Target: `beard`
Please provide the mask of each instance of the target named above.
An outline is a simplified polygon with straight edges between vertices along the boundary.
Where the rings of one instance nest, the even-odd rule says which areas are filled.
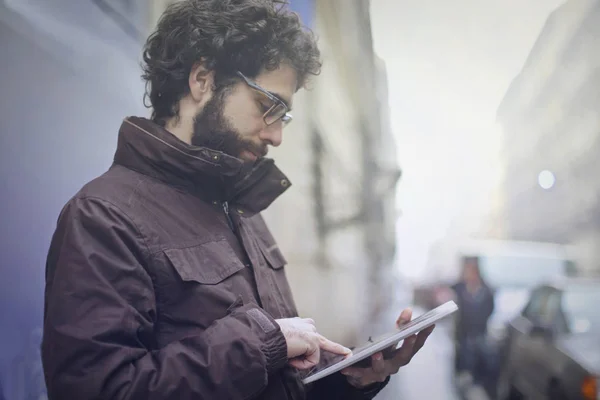
[[[192,145],[202,147],[221,152],[234,157],[239,158],[244,151],[248,151],[254,154],[259,158],[266,154],[266,145],[258,145],[248,139],[244,139],[241,133],[231,126],[223,114],[224,106],[227,94],[227,88],[220,88],[213,96],[196,116],[194,120],[193,134],[191,140]]]

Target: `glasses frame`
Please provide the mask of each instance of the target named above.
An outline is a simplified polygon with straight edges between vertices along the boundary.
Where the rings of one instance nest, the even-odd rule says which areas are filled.
[[[237,75],[242,78],[249,87],[259,92],[264,95],[271,100],[273,104],[263,115],[263,121],[268,127],[281,119],[284,126],[288,124],[292,121],[293,117],[289,112],[290,111],[287,105],[283,101],[248,78],[241,72],[237,70]],[[267,119],[270,115],[277,106],[283,107],[285,110],[281,117],[278,118],[269,123]]]

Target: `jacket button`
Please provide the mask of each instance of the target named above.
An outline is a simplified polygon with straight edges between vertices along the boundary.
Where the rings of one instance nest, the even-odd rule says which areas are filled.
[[[219,155],[216,154],[212,156],[213,160],[218,161],[219,159]]]

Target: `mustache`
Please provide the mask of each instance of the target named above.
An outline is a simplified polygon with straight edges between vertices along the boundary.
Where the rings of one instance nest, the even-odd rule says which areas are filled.
[[[260,158],[266,156],[268,152],[268,147],[267,145],[263,143],[259,144],[249,141],[244,141],[244,149],[251,152]]]

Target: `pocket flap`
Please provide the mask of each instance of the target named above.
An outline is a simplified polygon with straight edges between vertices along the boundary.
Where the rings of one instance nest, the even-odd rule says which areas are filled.
[[[225,240],[205,243],[197,246],[182,248],[176,248],[164,250],[165,254],[183,281],[193,281],[204,284],[217,284],[245,267]]]
[[[269,247],[266,247],[261,243],[260,247],[262,252],[268,263],[273,269],[280,269],[284,267],[287,263],[287,262],[279,248],[277,244],[274,244]]]

